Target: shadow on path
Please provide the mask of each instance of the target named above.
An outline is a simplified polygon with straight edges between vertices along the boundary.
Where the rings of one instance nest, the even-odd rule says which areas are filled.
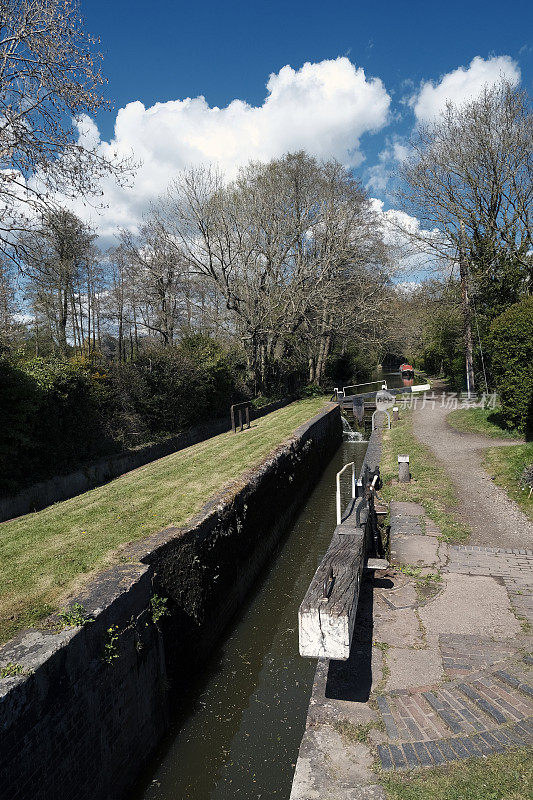
[[[351,651],[349,659],[345,661],[330,661],[329,666],[325,694],[325,698],[365,703],[369,699],[372,683],[372,671],[371,666],[372,652],[374,588],[385,584],[383,579],[374,579],[369,575],[363,577],[360,593]]]

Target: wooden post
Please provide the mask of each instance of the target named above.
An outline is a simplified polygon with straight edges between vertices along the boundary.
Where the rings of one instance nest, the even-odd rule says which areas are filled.
[[[393,410],[393,421],[395,422],[399,421],[399,409],[396,405],[392,410]]]
[[[230,409],[231,415],[231,428],[233,433],[237,432],[236,431],[235,419],[235,415],[234,406],[231,406],[231,411]]]
[[[247,427],[249,430],[250,426],[250,406],[248,405],[247,404],[245,409],[246,415],[246,421]]]
[[[398,455],[399,475],[399,482],[410,482],[409,455]]]
[[[243,421],[242,408],[239,408],[239,420],[240,430],[242,433],[243,429]]]

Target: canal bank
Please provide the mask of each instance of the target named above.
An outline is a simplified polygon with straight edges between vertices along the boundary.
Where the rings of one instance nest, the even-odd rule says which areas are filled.
[[[0,650],[1,663],[17,667],[0,684],[1,743],[0,776],[6,796],[42,800],[60,797],[92,800],[129,797],[132,786],[170,726],[169,697],[179,696],[196,671],[200,670],[225,629],[342,440],[339,408],[331,405],[300,428],[268,458],[220,496],[208,503],[187,529],[167,529],[123,550],[121,563],[96,577],[77,598],[88,616],[86,624],[47,631],[27,630]],[[169,614],[158,619],[161,600]]]

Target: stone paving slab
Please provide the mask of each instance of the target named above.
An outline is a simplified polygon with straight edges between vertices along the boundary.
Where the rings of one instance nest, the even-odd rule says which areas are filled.
[[[391,544],[391,557],[395,564],[407,564],[424,567],[436,568],[440,565],[439,552],[439,543],[436,538],[423,535],[396,533],[394,536],[391,532],[392,539]]]
[[[443,665],[441,655],[437,649],[415,649],[403,647],[396,647],[389,650],[388,665],[390,673],[387,683],[387,691],[391,692],[398,689],[407,689],[439,683],[443,677]]]
[[[405,501],[391,501],[390,506],[390,512],[391,520],[399,517],[403,517],[407,516],[412,517],[425,517],[425,510],[422,505],[413,502]]]
[[[513,612],[505,586],[493,576],[455,574],[446,575],[444,591],[430,603],[420,608],[420,617],[427,631],[434,635],[445,634],[458,634],[469,635],[473,634],[500,639],[514,638],[520,631],[521,627]]]
[[[452,573],[470,575],[488,575],[501,578],[507,591],[513,608],[518,616],[533,625],[533,551],[524,549],[496,548],[456,545],[448,548],[448,562],[445,571]]]

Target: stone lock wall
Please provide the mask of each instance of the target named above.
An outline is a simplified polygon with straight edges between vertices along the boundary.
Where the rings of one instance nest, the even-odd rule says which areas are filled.
[[[121,563],[97,576],[77,599],[92,616],[94,621],[59,633],[28,630],[0,649],[0,664],[18,663],[29,673],[0,680],[0,798],[16,800],[122,800],[137,780],[169,726],[169,692],[184,692],[189,676],[201,667],[294,516],[343,438],[338,406],[331,406],[300,428],[259,467],[249,472],[244,479],[207,505],[186,530],[170,528],[124,550]],[[155,625],[149,603],[154,593],[166,598],[170,614]]]

